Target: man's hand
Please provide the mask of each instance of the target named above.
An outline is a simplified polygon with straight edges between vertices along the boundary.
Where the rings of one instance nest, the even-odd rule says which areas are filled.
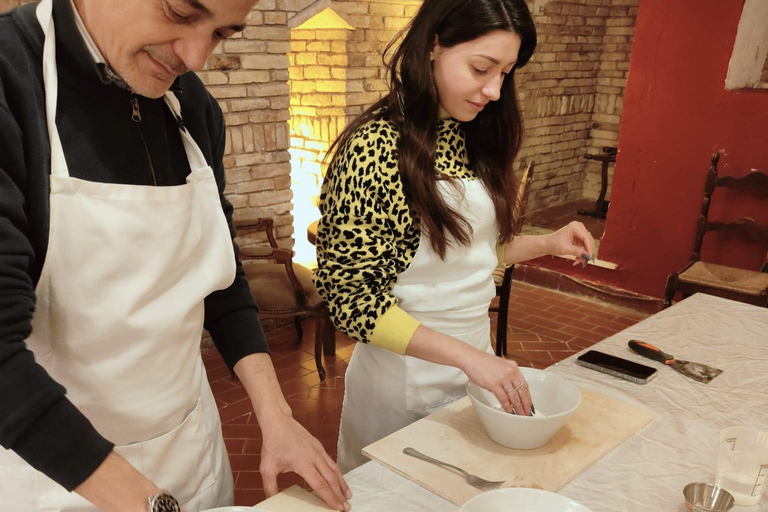
[[[146,512],[147,508],[148,498],[158,493],[160,489],[142,474],[120,455],[112,451],[95,471],[73,491],[105,512]]]
[[[293,419],[291,410],[284,398],[275,374],[274,368],[268,354],[251,354],[241,359],[234,367],[235,372],[247,390],[263,434],[262,457],[260,468],[266,495],[273,496],[278,490],[276,478],[279,473],[294,472],[303,477],[328,505],[340,511],[350,511],[351,507],[347,500],[352,498],[352,494],[343,478],[337,465],[327,454],[319,441],[309,434],[305,428]]]
[[[284,417],[278,420],[272,419],[266,424],[261,426],[264,438],[262,447],[260,470],[266,495],[271,496],[278,492],[277,475],[286,472],[294,472],[303,477],[328,505],[340,511],[350,511],[351,507],[347,500],[351,498],[352,494],[342,476],[337,464],[328,456],[320,442],[315,438],[301,425],[291,417]]]

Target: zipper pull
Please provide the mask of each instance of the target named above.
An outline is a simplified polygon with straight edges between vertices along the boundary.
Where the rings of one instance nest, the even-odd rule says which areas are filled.
[[[141,117],[139,105],[139,101],[137,97],[132,97],[130,100],[132,107],[132,120],[137,123],[141,121]]]

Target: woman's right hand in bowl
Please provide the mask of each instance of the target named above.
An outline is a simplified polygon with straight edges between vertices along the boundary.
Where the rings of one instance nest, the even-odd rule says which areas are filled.
[[[517,414],[526,416],[530,414],[532,401],[529,388],[516,362],[499,357],[482,351],[477,350],[467,357],[461,368],[473,383],[493,393],[499,401],[504,410],[509,413],[513,412]]]

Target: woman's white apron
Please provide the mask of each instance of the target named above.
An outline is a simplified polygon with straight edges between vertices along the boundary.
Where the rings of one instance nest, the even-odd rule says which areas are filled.
[[[444,200],[470,223],[473,235],[471,246],[450,245],[443,260],[432,249],[428,239],[423,237],[411,264],[398,278],[392,292],[401,308],[413,316],[425,326],[459,339],[481,350],[492,353],[488,309],[496,290],[491,276],[498,263],[496,250],[498,229],[492,200],[480,180],[461,180],[458,188],[448,180],[438,182]],[[338,446],[338,462],[342,471],[346,472],[366,462],[367,458],[361,454],[361,449],[465,395],[466,375],[459,369],[397,354],[373,345],[357,343],[345,376],[346,387],[343,405]]]

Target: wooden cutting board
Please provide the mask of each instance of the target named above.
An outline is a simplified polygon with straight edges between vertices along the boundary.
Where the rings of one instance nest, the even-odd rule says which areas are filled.
[[[274,512],[326,512],[333,509],[329,507],[319,498],[300,487],[295,485],[267,499],[256,505],[256,509]]]
[[[546,445],[534,450],[514,450],[495,443],[486,433],[467,396],[443,409],[396,432],[363,449],[364,454],[445,499],[459,505],[482,492],[467,484],[462,476],[454,472],[403,454],[403,449],[409,447],[489,480],[505,480],[503,487],[531,487],[555,492],[652,420],[650,413],[586,390],[581,390],[582,403],[566,424]]]

